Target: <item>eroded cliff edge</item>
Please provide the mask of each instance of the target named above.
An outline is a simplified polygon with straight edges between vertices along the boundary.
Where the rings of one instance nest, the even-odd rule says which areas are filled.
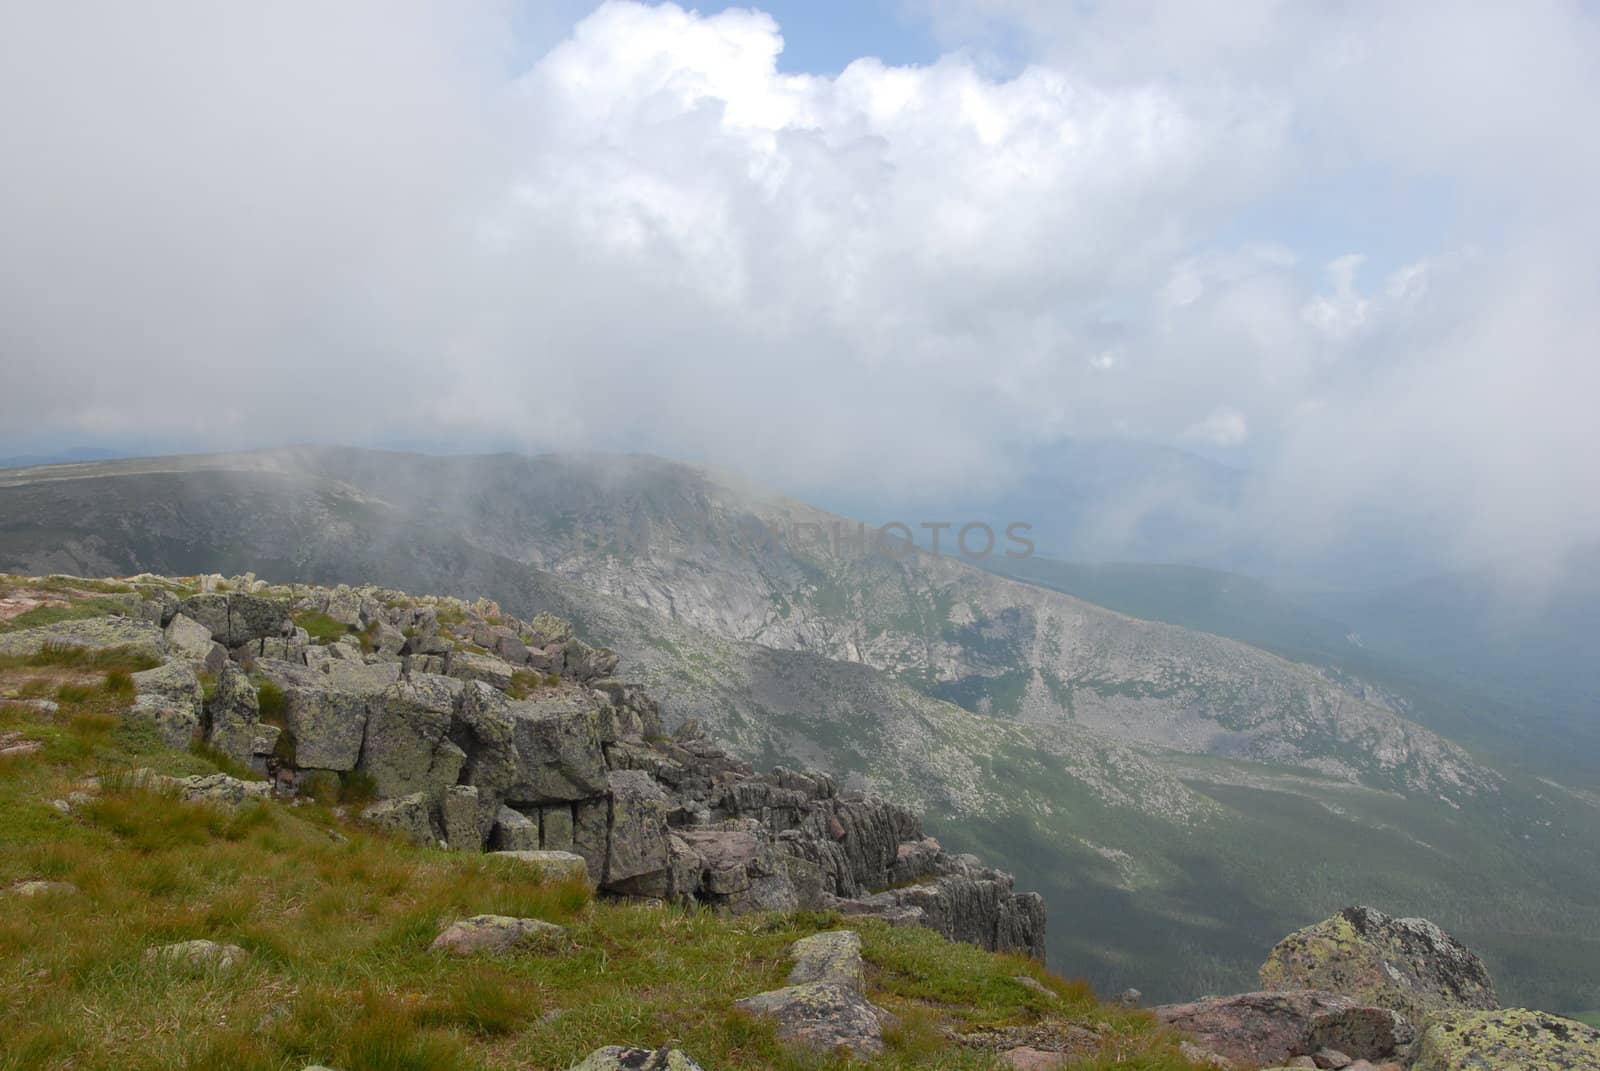
[[[185,580],[145,575],[121,581],[81,582],[80,594],[93,593],[96,613],[0,635],[0,653],[25,653],[48,646],[133,647],[160,658],[159,666],[133,675],[138,693],[130,716],[149,719],[174,747],[200,742],[265,780],[249,791],[337,799],[417,842],[460,850],[567,852],[580,857],[593,883],[610,895],[712,905],[736,912],[822,908],[926,927],[985,948],[1045,956],[1045,904],[1037,894],[1015,892],[1012,878],[969,855],[950,855],[923,831],[919,815],[874,795],[841,790],[827,773],[779,768],[760,774],[689,725],[663,736],[656,704],[641,688],[617,677],[617,654],[581,642],[566,623],[547,615],[519,621],[488,600],[417,597],[384,588],[276,586],[250,576]],[[76,578],[39,578],[38,602],[47,608]]]

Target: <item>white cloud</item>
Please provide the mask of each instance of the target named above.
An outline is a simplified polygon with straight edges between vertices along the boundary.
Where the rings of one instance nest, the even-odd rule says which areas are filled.
[[[1191,426],[1185,433],[1186,437],[1196,439],[1214,446],[1225,447],[1237,446],[1245,442],[1249,436],[1248,424],[1244,416],[1236,410],[1222,405],[1213,410],[1202,420]]]
[[[1538,4],[1515,13],[1411,6],[1295,9],[1269,3],[1096,5],[941,2],[938,15],[958,48],[932,65],[896,68],[863,58],[833,77],[780,74],[781,27],[767,14],[608,2],[569,27],[492,6],[396,3],[234,5],[194,2],[141,11],[105,2],[91,19],[53,4],[15,6],[0,33],[0,148],[8,162],[0,220],[0,352],[7,354],[0,439],[121,437],[182,445],[409,439],[506,442],[533,449],[634,448],[734,465],[796,489],[986,486],[1014,447],[1070,435],[1129,434],[1226,450],[1269,474],[1263,515],[1294,518],[1319,538],[1369,506],[1417,526],[1439,517],[1462,553],[1558,543],[1600,526],[1592,434],[1576,400],[1596,395],[1592,360],[1600,136],[1569,119],[1600,98],[1590,14]],[[1350,169],[1449,188],[1456,220],[1448,227],[1385,230],[1382,249],[1345,245],[1337,261],[1288,214],[1239,224],[1258,205],[1301,202]],[[996,21],[1023,28],[1031,60],[1005,68],[982,59]]]

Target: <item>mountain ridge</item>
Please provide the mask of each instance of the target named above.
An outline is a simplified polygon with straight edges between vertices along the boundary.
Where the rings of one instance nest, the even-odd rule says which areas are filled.
[[[1083,724],[973,711],[995,681],[967,671],[1005,663],[980,627],[946,638],[942,626],[919,635],[936,604],[926,590],[896,593],[876,571],[865,578],[878,603],[839,602],[840,610],[880,621],[891,650],[910,653],[908,665],[827,658],[828,599],[856,576],[803,560],[738,559],[755,575],[811,583],[822,607],[811,650],[728,639],[691,624],[689,611],[726,585],[728,570],[701,544],[680,538],[669,584],[678,617],[607,595],[508,554],[538,551],[543,567],[599,570],[568,552],[570,532],[610,507],[625,471],[606,484],[577,478],[595,465],[544,461],[530,481],[526,458],[435,459],[413,469],[416,456],[319,449],[206,459],[175,459],[71,469],[71,479],[0,474],[0,565],[36,572],[235,572],[249,564],[275,578],[328,583],[378,581],[394,587],[462,595],[489,592],[519,615],[546,610],[575,620],[586,639],[615,645],[674,717],[697,717],[753,762],[805,759],[928,810],[928,828],[956,850],[981,849],[1055,902],[1074,904],[1074,923],[1056,928],[1051,954],[1109,989],[1135,984],[1159,996],[1239,988],[1258,949],[1305,917],[1355,902],[1380,902],[1443,921],[1484,949],[1526,1003],[1583,1011],[1600,1004],[1578,933],[1600,931],[1581,892],[1600,867],[1584,831],[1596,828],[1596,811],[1580,799],[1516,780],[1445,803],[1398,780],[1192,751],[1178,754],[1136,738],[1114,739]],[[649,494],[626,500],[647,515],[652,503],[702,530],[720,505],[681,483],[684,467],[649,458]],[[1245,664],[1289,681],[1304,694],[1338,694],[1277,658],[1246,650]],[[1210,657],[1240,646],[1158,629],[1094,608],[1085,612],[1108,627],[1196,641]],[[782,618],[766,586],[742,593],[720,620]],[[1099,710],[1124,710],[1183,713],[1170,695],[1096,696]],[[986,690],[956,705],[931,694],[926,667],[954,682],[977,676]],[[1503,968],[1535,943],[1562,971]],[[1361,717],[1404,727],[1405,719],[1359,703]],[[619,586],[638,573],[618,553],[612,567]],[[1508,927],[1534,903],[1539,921]],[[1293,867],[1265,867],[1266,858],[1295,859]],[[1299,742],[1320,755],[1328,741]]]

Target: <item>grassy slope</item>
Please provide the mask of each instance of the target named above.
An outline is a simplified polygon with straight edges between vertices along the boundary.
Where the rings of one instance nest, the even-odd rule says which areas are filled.
[[[350,1071],[450,1068],[565,1068],[601,1044],[677,1042],[711,1069],[840,1067],[782,1049],[768,1025],[731,1009],[734,998],[783,984],[787,944],[840,921],[819,913],[730,919],[705,912],[595,902],[580,885],[536,885],[492,857],[418,850],[349,826],[320,806],[254,805],[233,813],[177,801],[118,773],[134,766],[181,774],[215,770],[204,757],[162,749],[150,733],[120,718],[127,697],[116,659],[87,667],[13,658],[0,663],[0,696],[55,695],[62,704],[54,718],[0,699],[0,732],[43,743],[42,751],[0,759],[0,889],[29,878],[72,882],[81,892],[27,898],[0,894],[0,1068],[294,1069],[312,1061]],[[873,999],[901,1017],[883,1068],[978,1068],[990,1066],[992,1054],[949,1044],[942,1032],[1061,1019],[1098,1029],[1098,1049],[1079,1066],[1172,1069],[1187,1067],[1146,1015],[1098,1005],[1083,986],[1062,982],[1027,961],[946,942],[930,932],[861,922]],[[499,959],[462,962],[427,951],[432,938],[449,919],[480,913],[537,916],[569,927],[564,945]],[[237,943],[252,953],[243,969],[201,974],[143,960],[149,946],[194,938]],[[104,789],[66,816],[50,806],[94,773]],[[1052,1001],[1013,980],[1022,972],[1042,981],[1061,997]]]

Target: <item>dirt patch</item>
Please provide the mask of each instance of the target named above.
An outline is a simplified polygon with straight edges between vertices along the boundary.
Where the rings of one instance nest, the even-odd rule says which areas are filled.
[[[46,698],[53,697],[61,685],[97,685],[104,681],[104,671],[91,671],[68,667],[46,666],[30,666],[9,671],[0,669],[0,700]]]
[[[40,742],[23,738],[20,733],[12,732],[0,732],[0,757],[13,757],[32,754],[40,750],[42,746]]]
[[[0,622],[8,621],[22,614],[41,607],[52,606],[67,606],[70,600],[57,593],[33,589],[16,589],[0,593]]]

